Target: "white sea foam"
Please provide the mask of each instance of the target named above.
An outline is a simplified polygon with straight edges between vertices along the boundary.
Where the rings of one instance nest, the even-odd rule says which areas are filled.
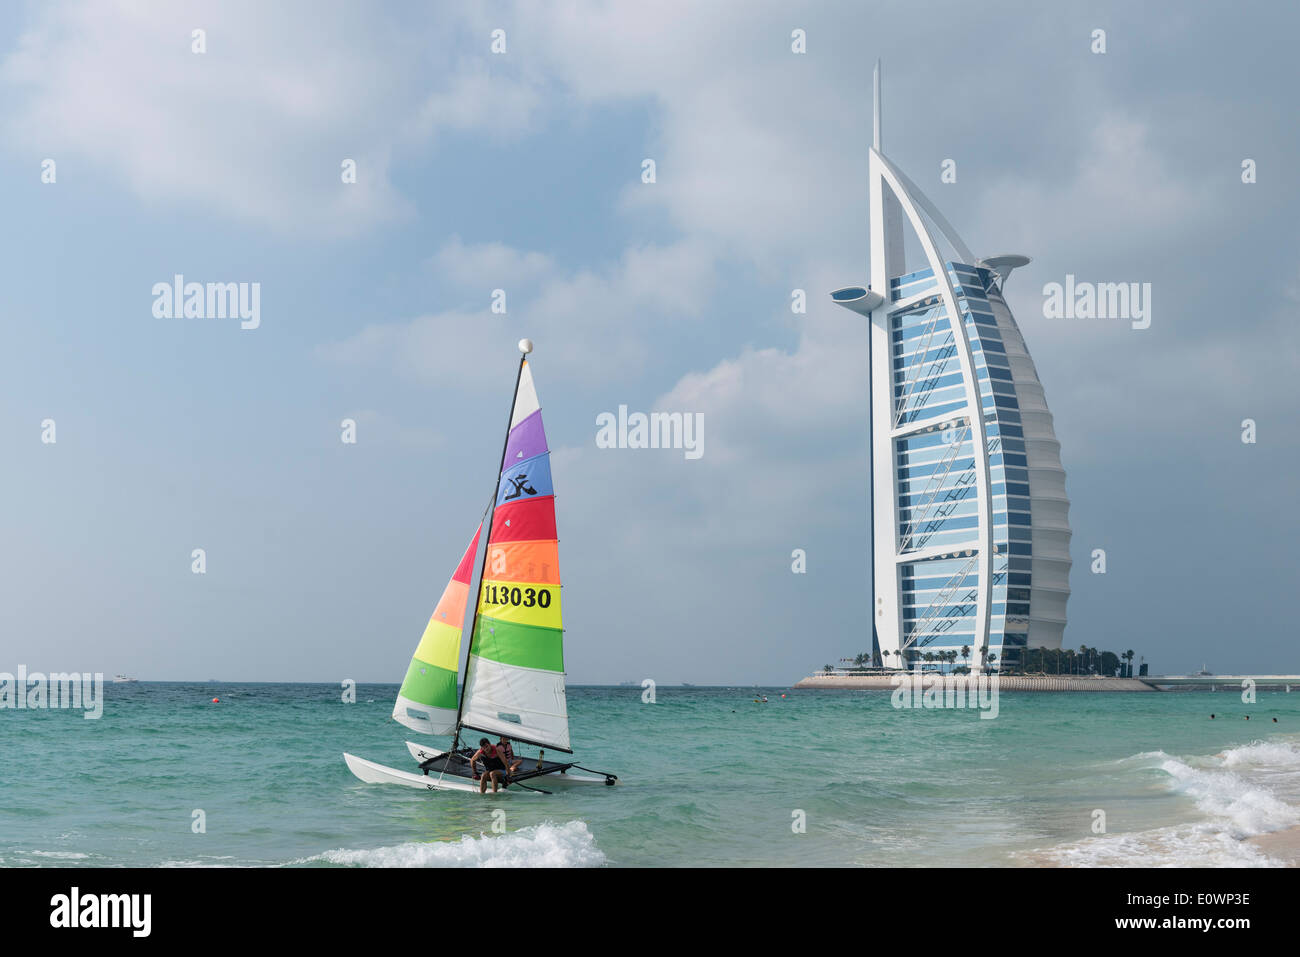
[[[1288,741],[1271,740],[1231,748],[1213,756],[1179,757],[1160,751],[1140,753],[1117,763],[1136,769],[1158,769],[1166,774],[1165,784],[1174,793],[1191,798],[1201,818],[1192,822],[1123,834],[1105,835],[1056,846],[1030,855],[1067,866],[1274,866],[1282,864],[1243,839],[1300,825],[1300,749]]]
[[[1261,766],[1276,771],[1300,771],[1300,748],[1293,743],[1281,740],[1258,741],[1222,752],[1217,756],[1227,768],[1247,768]]]
[[[1071,867],[1258,867],[1281,866],[1282,862],[1270,858],[1252,844],[1238,840],[1208,824],[1200,823],[1118,835],[1105,835],[1059,846],[1028,856],[1031,860]]]
[[[410,843],[371,849],[334,849],[296,863],[324,862],[337,865],[379,867],[591,867],[605,865],[607,857],[596,847],[594,839],[584,822],[576,820],[561,824],[544,823],[501,835],[464,836],[458,841]]]
[[[85,853],[66,851],[50,851],[34,850],[30,852],[31,856],[62,860],[80,860],[87,859],[91,856]]]
[[[1248,775],[1228,770],[1211,770],[1194,767],[1176,758],[1169,758],[1160,765],[1174,780],[1176,789],[1193,798],[1197,806],[1232,837],[1239,839],[1300,824],[1300,811]]]

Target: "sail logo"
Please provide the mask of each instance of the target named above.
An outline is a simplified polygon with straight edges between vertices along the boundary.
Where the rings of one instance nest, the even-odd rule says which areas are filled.
[[[999,713],[999,677],[995,675],[948,675],[905,673],[895,675],[891,683],[894,690],[891,695],[891,704],[896,709],[976,709],[981,711],[980,719],[995,719]]]
[[[31,710],[56,709],[83,710],[85,719],[99,719],[103,713],[103,673],[56,673],[28,672],[25,665],[19,665],[17,673],[0,672],[0,709]]]
[[[527,473],[520,473],[519,475],[506,477],[505,481],[509,482],[512,487],[511,491],[504,495],[503,501],[510,501],[525,495],[532,496],[538,494],[538,490],[530,484]]]
[[[139,938],[148,937],[151,932],[151,894],[82,894],[78,886],[73,886],[68,894],[57,894],[50,898],[51,907],[50,926],[54,928],[125,928],[131,930],[133,936]]]
[[[1106,283],[1076,282],[1074,274],[1066,274],[1065,283],[1049,282],[1043,286],[1043,316],[1048,319],[1111,319],[1130,320],[1132,328],[1137,330],[1149,328],[1151,321],[1151,283]]]
[[[156,282],[150,291],[154,298],[152,313],[155,318],[240,319],[240,329],[251,330],[260,327],[260,282],[186,282],[182,274],[175,274],[171,282]]]
[[[704,416],[702,412],[690,413],[673,412],[629,413],[627,405],[619,405],[617,415],[605,411],[596,416],[597,432],[595,438],[597,447],[603,449],[682,449],[687,460],[702,458],[703,453]]]

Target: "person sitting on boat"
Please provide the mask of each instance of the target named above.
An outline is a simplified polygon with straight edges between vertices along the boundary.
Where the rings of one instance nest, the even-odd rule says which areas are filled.
[[[516,757],[509,739],[503,735],[500,736],[496,746],[506,766],[508,775],[513,776],[522,764],[522,759]]]
[[[478,776],[477,763],[481,756],[484,767],[484,771],[480,778],[480,794],[485,793],[487,784],[490,777],[493,787],[493,792],[497,793],[499,784],[508,779],[508,773],[501,751],[496,747],[492,745],[488,738],[480,738],[479,748],[469,760],[471,772]]]

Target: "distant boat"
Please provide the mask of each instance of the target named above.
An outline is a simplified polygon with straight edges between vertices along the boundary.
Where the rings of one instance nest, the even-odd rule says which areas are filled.
[[[134,683],[138,681],[138,679],[121,674],[116,674],[113,679],[113,683]]]
[[[507,789],[544,790],[520,782],[546,776],[547,783],[614,785],[618,777],[581,768],[573,760],[545,761],[545,748],[571,755],[562,643],[561,598],[553,487],[548,448],[528,357],[533,343],[520,340],[521,360],[502,454],[486,516],[487,542],[478,575],[478,596],[470,626],[464,678],[458,698],[457,681],[465,604],[471,593],[473,565],[484,523],[475,532],[426,629],[399,691],[391,718],[414,731],[453,738],[447,751],[407,741],[421,774],[390,768],[344,753],[350,771],[366,783],[391,783],[428,790],[481,791],[472,759],[477,752],[474,733],[501,735],[515,743],[539,747],[538,757],[524,759],[507,780]]]
[[[686,688],[693,688],[697,686],[692,683],[686,682],[682,682],[680,686]]]
[[[1197,676],[1213,676],[1213,672],[1211,672],[1206,668],[1206,664],[1203,662],[1201,671],[1196,672]]]

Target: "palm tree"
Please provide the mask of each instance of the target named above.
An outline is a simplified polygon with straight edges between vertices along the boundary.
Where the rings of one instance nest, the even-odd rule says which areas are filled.
[[[970,649],[968,645],[963,645],[960,652],[962,658],[964,663],[969,660],[970,654]]]
[[[1136,653],[1131,649],[1125,651],[1121,657],[1125,659],[1127,663],[1127,666],[1125,676],[1131,678],[1132,676],[1132,660]]]

